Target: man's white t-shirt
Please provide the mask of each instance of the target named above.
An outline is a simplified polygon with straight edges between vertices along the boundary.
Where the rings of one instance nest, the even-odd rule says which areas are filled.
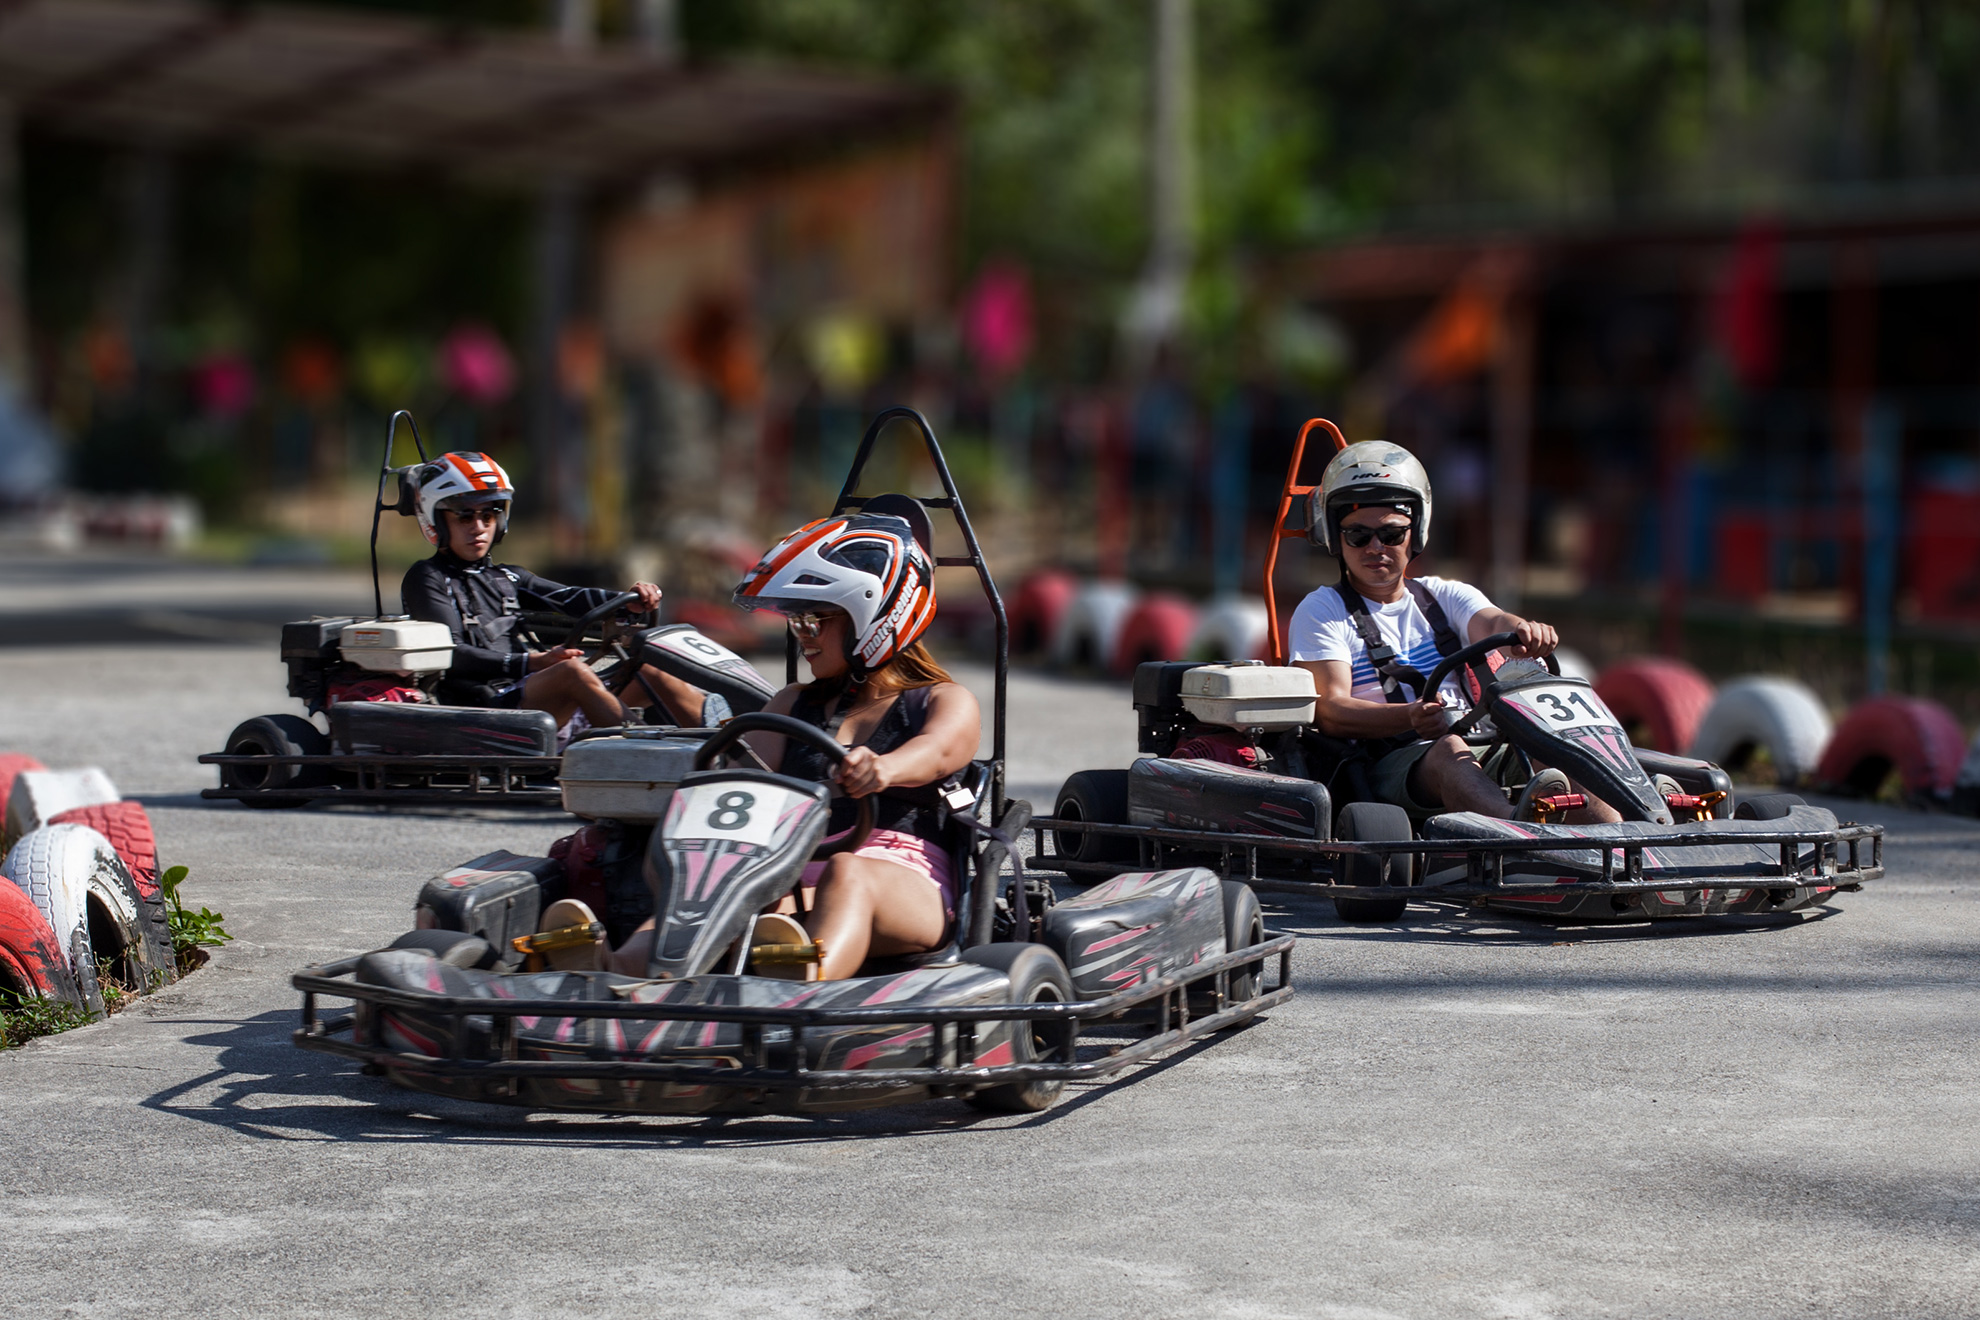
[[[1288,634],[1289,655],[1294,662],[1335,661],[1351,664],[1353,697],[1379,703],[1386,699],[1369,659],[1367,648],[1338,591],[1330,586],[1312,591],[1293,612]],[[1397,659],[1427,676],[1441,660],[1429,622],[1407,589],[1401,600],[1387,605],[1361,598],[1380,633],[1397,654]],[[1438,603],[1461,643],[1469,643],[1468,624],[1474,615],[1492,604],[1482,592],[1466,583],[1428,576],[1417,579]],[[1447,704],[1462,699],[1455,675],[1446,679],[1442,689]],[[1415,695],[1405,683],[1404,692]]]

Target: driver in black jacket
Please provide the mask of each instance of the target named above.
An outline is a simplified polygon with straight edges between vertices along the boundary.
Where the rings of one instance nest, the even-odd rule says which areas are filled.
[[[413,618],[446,624],[455,640],[453,663],[437,694],[448,704],[545,710],[563,727],[579,711],[593,728],[628,723],[628,707],[607,688],[576,647],[529,652],[516,630],[520,610],[541,608],[578,617],[620,594],[607,589],[564,586],[517,567],[494,565],[489,553],[506,530],[513,489],[504,470],[484,454],[454,451],[420,468],[415,508],[423,534],[440,549],[408,570],[401,588],[402,608]],[[727,716],[726,703],[648,664],[624,694],[635,703],[644,695],[660,708],[650,712],[662,722],[690,726]],[[657,585],[634,583],[643,610],[656,609],[663,594]]]

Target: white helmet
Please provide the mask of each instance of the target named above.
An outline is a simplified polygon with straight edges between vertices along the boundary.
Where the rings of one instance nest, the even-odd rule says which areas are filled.
[[[1395,507],[1411,516],[1410,552],[1420,554],[1426,546],[1432,515],[1432,489],[1425,469],[1407,450],[1386,441],[1363,441],[1344,447],[1328,464],[1310,498],[1307,531],[1311,543],[1339,555],[1339,520],[1357,507],[1372,505]]]
[[[848,513],[814,521],[783,538],[752,568],[735,589],[734,603],[747,610],[766,608],[790,613],[825,608],[839,608],[851,617],[849,656],[856,678],[881,667],[924,634],[936,612],[932,561],[906,518],[888,514]]]
[[[501,505],[495,540],[499,541],[506,532],[515,491],[504,469],[489,456],[476,452],[449,452],[411,472],[410,479],[416,488],[415,511],[422,532],[431,544],[443,544],[437,525],[439,508],[464,509]]]

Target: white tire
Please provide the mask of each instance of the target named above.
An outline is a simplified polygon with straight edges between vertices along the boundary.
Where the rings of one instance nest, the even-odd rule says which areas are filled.
[[[1253,598],[1229,597],[1211,602],[1201,613],[1196,630],[1188,649],[1188,658],[1215,661],[1249,660],[1262,657],[1266,643],[1268,627],[1266,610],[1262,601]]]
[[[1755,749],[1765,747],[1777,769],[1783,786],[1796,785],[1814,772],[1832,732],[1831,718],[1812,689],[1793,679],[1750,675],[1733,681],[1719,689],[1701,721],[1688,755],[1718,764],[1739,760]]]
[[[1580,652],[1564,646],[1557,648],[1553,654],[1563,677],[1578,678],[1593,684],[1597,671]]]
[[[90,938],[89,911],[95,877],[104,857],[121,869],[114,849],[103,836],[85,826],[65,825],[33,830],[13,845],[0,865],[0,873],[19,886],[41,912],[56,936],[89,1011],[101,1014],[104,1004],[96,974],[96,954]],[[134,911],[127,914],[134,928],[139,918]]]
[[[1138,590],[1125,582],[1083,582],[1062,617],[1051,648],[1054,664],[1104,669],[1112,662],[1123,627],[1139,598]]]
[[[17,776],[7,797],[5,828],[0,834],[0,847],[11,848],[15,842],[61,813],[74,809],[117,802],[121,796],[105,772],[95,766],[82,769],[63,771],[40,770],[23,772]]]

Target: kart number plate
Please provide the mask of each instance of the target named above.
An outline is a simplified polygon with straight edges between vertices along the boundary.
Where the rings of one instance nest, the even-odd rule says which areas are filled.
[[[732,840],[768,847],[779,823],[795,805],[812,800],[784,789],[756,782],[738,781],[729,783],[702,784],[680,791],[685,800],[669,833],[676,839]]]
[[[1504,695],[1503,700],[1524,715],[1531,722],[1544,728],[1559,730],[1619,726],[1617,719],[1590,690],[1579,686],[1563,684],[1528,688]]]
[[[660,649],[705,666],[717,668],[733,663],[743,664],[742,657],[697,632],[681,631],[655,639],[650,644]]]

